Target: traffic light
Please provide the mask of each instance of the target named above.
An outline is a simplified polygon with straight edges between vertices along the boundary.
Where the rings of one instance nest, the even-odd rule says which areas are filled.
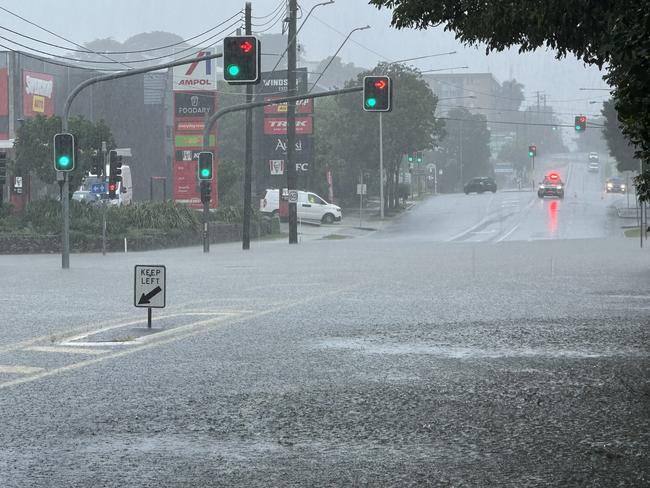
[[[96,152],[92,155],[92,160],[91,173],[99,177],[103,175],[104,171],[102,157],[101,155]]]
[[[200,183],[201,198],[201,202],[205,204],[210,202],[211,192],[211,182],[206,180],[202,180]]]
[[[261,42],[254,36],[232,36],[224,38],[223,52],[224,80],[232,84],[256,84],[260,81],[261,51]]]
[[[212,180],[213,174],[213,152],[200,152],[198,156],[198,180]]]
[[[528,153],[529,157],[533,158],[534,157],[537,155],[537,150],[536,145],[530,145],[528,151]]]
[[[392,110],[391,103],[392,86],[390,77],[386,76],[364,76],[363,98],[364,102],[363,107],[365,111],[376,112],[388,112]]]
[[[7,157],[6,152],[0,152],[0,185],[2,185],[6,184],[6,171]],[[2,202],[0,200],[0,206]]]
[[[585,130],[587,125],[587,117],[583,115],[579,116],[575,116],[575,129],[577,132],[581,132]]]
[[[68,172],[73,170],[75,166],[75,140],[73,135],[69,133],[58,133],[54,135],[54,164],[55,170]]]
[[[118,182],[110,180],[108,184],[108,192],[109,198],[115,198],[117,190],[117,183]]]
[[[114,148],[112,151],[108,153],[108,175],[112,181],[120,181],[122,178],[122,156],[117,156],[117,152]]]
[[[418,151],[417,153],[416,151],[416,161],[419,165],[420,164],[423,162],[423,153],[422,151]]]
[[[408,153],[407,156],[407,160],[409,163],[413,163],[414,161],[414,153]]]

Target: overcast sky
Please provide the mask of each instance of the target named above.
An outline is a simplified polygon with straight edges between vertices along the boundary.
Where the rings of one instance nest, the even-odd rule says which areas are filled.
[[[601,72],[594,68],[588,68],[573,58],[557,62],[552,51],[520,55],[515,50],[486,56],[483,49],[465,48],[441,28],[424,31],[406,30],[399,31],[390,27],[391,12],[370,7],[365,0],[336,0],[335,4],[317,8],[302,31],[299,41],[304,45],[306,59],[319,60],[334,53],[351,29],[369,24],[371,29],[353,33],[352,39],[343,48],[340,54],[344,61],[370,68],[380,60],[395,60],[458,50],[457,54],[422,60],[414,63],[421,70],[465,66],[470,68],[453,72],[492,72],[499,82],[512,77],[525,84],[527,103],[536,103],[535,91],[546,92],[549,101],[567,122],[572,123],[571,114],[580,112],[589,114],[599,111],[599,106],[588,102],[594,100],[602,101],[608,95],[603,91],[579,91],[580,87],[605,87]],[[0,0],[1,6],[39,25],[80,44],[99,38],[112,37],[120,42],[135,34],[157,30],[167,31],[189,38],[216,25],[243,8],[244,0],[194,0],[190,2],[178,0]],[[0,25],[40,39],[59,44],[64,42],[3,11]],[[253,17],[263,17],[275,11],[284,0],[257,0],[253,2]],[[254,20],[258,31],[280,32],[280,23],[268,22],[280,17],[272,16]],[[305,15],[317,1],[305,0],[301,4]],[[31,43],[36,48],[61,54],[56,49]],[[19,39],[14,34],[3,32],[4,37]]]

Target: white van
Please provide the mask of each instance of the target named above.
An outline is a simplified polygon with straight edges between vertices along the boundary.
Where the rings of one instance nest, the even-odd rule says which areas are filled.
[[[340,221],[342,217],[341,208],[333,204],[329,203],[315,193],[303,191],[298,191],[297,214],[299,219],[312,221],[316,221],[330,224],[336,221]],[[260,211],[268,215],[280,215],[279,196],[279,189],[267,189],[263,197],[260,202]]]
[[[111,201],[111,202],[118,205],[128,205],[132,203],[133,199],[133,194],[132,177],[130,167],[126,165],[122,165],[122,176],[121,180],[118,184],[118,188],[116,193],[119,197]]]
[[[133,198],[132,176],[129,165],[122,165],[122,179],[118,184],[116,194],[117,198],[109,199],[107,194],[96,194],[91,191],[93,185],[104,181],[104,179],[91,174],[85,177],[79,189],[73,193],[72,199],[78,201],[88,203],[100,203],[105,200],[111,205],[119,206],[132,204]]]

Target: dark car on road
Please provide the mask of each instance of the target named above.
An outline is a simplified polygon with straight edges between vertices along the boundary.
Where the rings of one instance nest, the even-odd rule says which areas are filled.
[[[487,177],[476,177],[469,180],[464,186],[464,193],[468,194],[472,192],[481,193],[488,191],[494,193],[497,191],[497,187],[496,183],[493,178]]]
[[[559,174],[554,172],[547,175],[539,186],[538,191],[538,197],[543,198],[546,196],[555,196],[560,198],[564,198],[565,188],[565,184],[561,179]]]
[[[619,178],[609,178],[606,183],[606,193],[626,193],[627,189],[625,182]]]

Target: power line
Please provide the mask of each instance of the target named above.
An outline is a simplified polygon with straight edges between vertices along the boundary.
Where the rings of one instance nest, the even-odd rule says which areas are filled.
[[[257,34],[260,34],[268,31],[275,27],[281,20],[282,22],[284,15],[285,17],[285,12],[281,11],[280,11],[278,16],[274,19],[270,19],[273,20],[273,23],[264,29],[253,31]],[[254,26],[257,27],[261,27],[261,25],[259,26]]]
[[[282,9],[276,9],[276,12],[266,21],[262,23],[258,24],[252,22],[251,25],[255,27],[263,27],[269,24],[270,23],[277,23],[278,19],[278,15],[281,17],[285,15],[287,11],[283,11]],[[280,4],[279,6],[280,8],[284,5]]]
[[[42,54],[60,59],[63,59],[76,62],[90,64],[122,64],[131,69],[133,68],[120,61],[103,61],[87,60],[58,55],[45,51],[40,50],[23,44],[0,35],[0,38],[29,50]],[[170,57],[170,55],[159,56],[140,60],[127,60],[126,62],[133,64],[138,63],[145,63]],[[209,41],[222,34],[234,26],[240,24],[239,19],[225,28],[206,39],[203,42]],[[173,54],[174,56],[184,52],[205,49],[207,47],[198,44],[184,49]],[[207,46],[210,47],[220,41],[220,39]]]
[[[375,51],[371,49],[359,42],[352,39],[350,41],[355,44],[385,60],[390,63],[392,61],[386,57],[382,54]],[[314,18],[319,22],[343,37],[346,37],[347,33],[346,35],[326,22],[314,15]]]
[[[134,54],[147,52],[158,51],[185,44],[210,32],[225,24],[234,18],[241,14],[241,10],[224,21],[199,34],[175,43],[153,48],[124,51],[94,51],[87,49],[89,48],[79,49],[71,48],[52,43],[33,37],[21,33],[0,25],[0,29],[10,32],[14,34],[42,44],[69,51],[90,54],[95,53],[99,55],[104,54],[116,55],[117,54]]]
[[[275,15],[276,11],[280,8],[285,5],[285,0],[281,0],[278,5],[278,6],[274,8],[272,12],[266,15],[262,16],[251,16],[252,19],[260,20]]]
[[[57,34],[27,19],[9,10],[4,7],[0,6],[0,10],[4,11],[22,20],[27,23],[36,27],[58,38],[65,41],[78,47],[87,49],[88,52],[95,52],[91,50]],[[129,69],[133,69],[130,66],[122,62],[114,60],[109,56],[102,54],[95,53],[107,59],[116,63],[121,64]]]
[[[436,117],[440,120],[445,120],[467,122],[494,124],[516,125],[529,126],[556,127],[563,127],[574,128],[574,124],[558,124],[538,123],[526,122],[504,121],[494,121],[485,119],[481,120],[468,119],[448,117]],[[590,127],[595,127],[600,128],[604,127],[603,125],[593,124],[589,124]]]
[[[510,109],[504,108],[490,107],[468,106],[470,107],[463,107],[474,110],[481,110],[503,112],[518,112],[522,114],[538,114],[538,113],[542,115],[546,114],[551,115],[577,115],[573,112],[539,111],[541,112],[526,110]],[[438,104],[438,107],[456,107],[459,105]],[[581,114],[593,117],[601,117],[601,114]]]
[[[82,70],[100,72],[119,72],[124,70],[111,69],[85,66],[76,64],[72,64],[60,62],[44,57],[21,51],[17,51],[10,47],[0,43],[0,46],[8,51],[16,53],[46,63],[63,67]],[[195,54],[191,54],[177,59],[175,61],[192,58]],[[237,31],[234,30],[227,33],[226,37],[233,34]],[[72,59],[75,61],[81,61],[73,58],[65,58],[68,59]],[[215,42],[220,42],[223,38]]]

